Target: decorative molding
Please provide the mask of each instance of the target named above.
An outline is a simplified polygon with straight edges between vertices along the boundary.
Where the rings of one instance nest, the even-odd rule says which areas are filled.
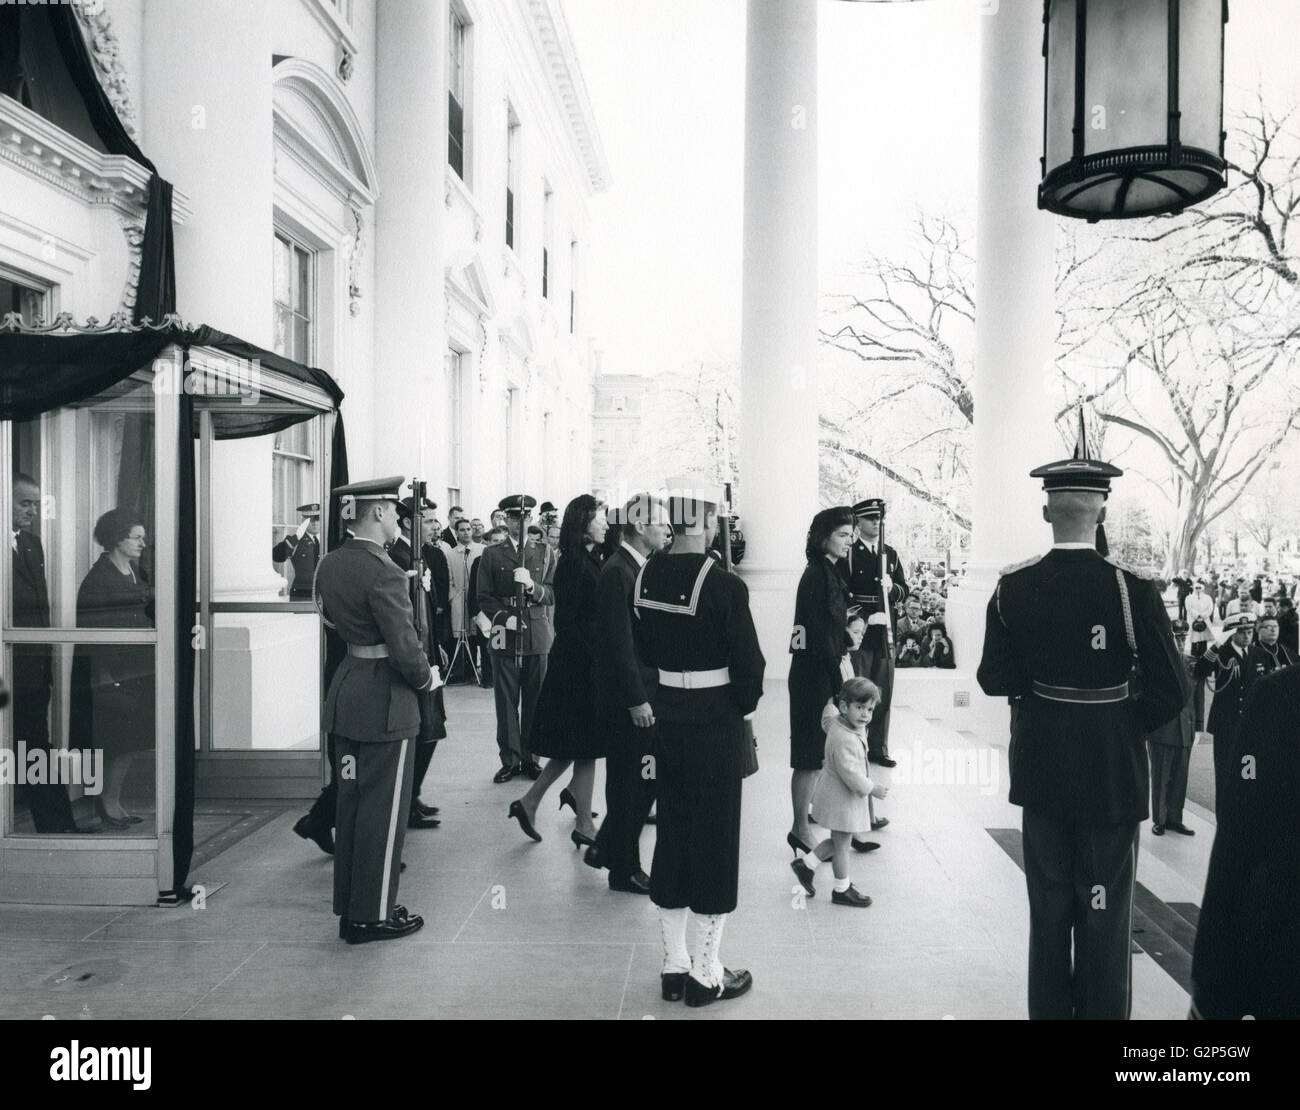
[[[280,61],[273,69],[273,120],[276,140],[307,164],[317,167],[331,189],[344,198],[354,193],[366,205],[373,204],[378,191],[375,163],[364,138],[364,131],[354,109],[335,79],[318,66],[301,58],[288,57]]]
[[[533,40],[562,109],[586,170],[589,185],[594,192],[604,191],[610,185],[610,172],[583,77],[560,0],[524,0],[531,22]]]
[[[147,203],[149,172],[127,156],[103,154],[11,98],[0,96],[0,157],[27,173],[59,188],[87,205],[107,205],[126,218],[143,216]],[[173,190],[173,223],[182,225],[191,213],[188,197],[179,190]]]
[[[346,83],[350,80],[354,72],[356,54],[344,44],[339,43],[339,59],[336,71],[339,79]]]
[[[128,272],[121,299],[121,311],[132,316],[137,301],[139,280],[142,267],[142,248],[144,237],[143,221],[117,214],[128,245]]]
[[[348,254],[348,276],[349,314],[355,318],[360,314],[362,293],[360,286],[360,270],[363,253],[364,229],[364,217],[362,209],[356,198],[349,198],[348,208],[354,225],[354,232]]]
[[[72,0],[71,6],[80,26],[100,84],[124,128],[134,139],[137,135],[136,114],[131,100],[125,68],[120,58],[120,46],[111,26],[111,20],[106,8],[105,0]]]
[[[48,326],[42,319],[30,325],[23,323],[19,313],[9,312],[0,317],[0,331],[12,333],[84,335],[105,334],[123,332],[157,331],[173,329],[192,330],[179,314],[167,314],[160,323],[155,324],[148,318],[137,324],[133,322],[130,312],[120,310],[111,315],[103,325],[94,317],[88,317],[84,325],[77,325],[72,312],[59,312]]]
[[[360,51],[360,40],[351,25],[351,0],[343,0],[342,9],[330,0],[303,0],[304,5],[341,48],[345,48],[355,55]]]
[[[491,321],[489,316],[486,312],[478,314],[477,321],[482,332],[482,338],[477,371],[480,393],[486,392],[488,384],[488,376],[486,366],[486,354],[490,336],[489,326]]]

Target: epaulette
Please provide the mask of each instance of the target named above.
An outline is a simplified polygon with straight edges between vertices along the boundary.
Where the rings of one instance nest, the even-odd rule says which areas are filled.
[[[1142,573],[1125,564],[1121,563],[1117,560],[1109,556],[1105,556],[1105,561],[1111,565],[1142,581],[1149,581],[1153,580],[1151,576]]]
[[[1035,564],[1043,558],[1042,553],[1022,562],[1002,568],[999,572],[999,577],[1007,575]]]

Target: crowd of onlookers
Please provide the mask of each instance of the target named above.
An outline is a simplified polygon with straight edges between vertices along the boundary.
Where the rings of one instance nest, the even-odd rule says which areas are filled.
[[[1279,625],[1279,642],[1293,655],[1297,653],[1300,624],[1296,610],[1297,576],[1260,573],[1245,574],[1215,570],[1204,576],[1194,576],[1183,570],[1167,584],[1161,583],[1166,601],[1171,607],[1175,606],[1174,628],[1189,654],[1200,654],[1204,649],[1199,646],[1211,641],[1225,620],[1243,612],[1255,618],[1276,617]]]
[[[946,626],[946,603],[949,589],[954,577],[943,564],[919,561],[912,564],[909,581],[913,583],[911,593],[905,601],[895,606],[895,666],[900,667],[933,667],[949,669],[955,667],[953,645]]]

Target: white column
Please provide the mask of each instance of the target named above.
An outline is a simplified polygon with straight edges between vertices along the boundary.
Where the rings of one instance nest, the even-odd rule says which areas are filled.
[[[770,678],[785,677],[796,586],[803,567],[804,528],[818,507],[816,386],[818,262],[817,131],[817,3],[782,0],[749,0],[747,16],[743,259],[740,507],[747,546],[742,572],[749,585],[752,608]]]
[[[273,9],[261,0],[206,0],[201,4],[178,4],[170,0],[145,0],[143,148],[155,159],[161,174],[190,196],[194,215],[174,233],[178,311],[189,324],[209,324],[265,348],[272,344],[272,267],[273,185],[271,56]],[[223,601],[274,596],[284,584],[269,561],[272,514],[271,441],[267,438],[216,443],[213,458],[214,590]]]
[[[1054,217],[1036,207],[1036,185],[1040,178],[1043,98],[1042,7],[1033,0],[1009,0],[981,21],[980,126],[977,185],[975,382],[972,545],[966,587],[954,593],[947,606],[961,668],[974,672],[982,648],[985,610],[1000,568],[1048,549],[1051,533],[1041,516],[1041,484],[1027,475],[1031,468],[1066,454],[1052,420],[1057,404],[1050,389],[1056,319],[1054,313]],[[971,726],[987,741],[1006,742],[1008,716],[1004,700],[986,699],[972,681]]]
[[[444,254],[445,178],[447,166],[446,0],[386,0],[377,6],[376,107],[377,173],[382,189],[376,208],[374,474],[353,474],[354,480],[393,474],[413,475],[423,464],[431,492],[445,485],[446,475],[433,472],[442,453],[431,427],[438,427],[433,406],[445,407],[444,361],[447,348]]]

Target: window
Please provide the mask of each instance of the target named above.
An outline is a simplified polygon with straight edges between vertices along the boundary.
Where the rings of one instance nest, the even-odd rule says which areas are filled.
[[[318,501],[319,496],[315,461],[318,455],[317,420],[306,420],[275,434],[272,447],[273,532],[270,547],[298,531],[301,519],[297,506]]]
[[[315,258],[314,253],[282,232],[275,233],[273,273],[274,323],[274,351],[301,363],[311,364],[313,357],[313,333]]]
[[[454,350],[448,350],[445,366],[447,394],[450,399],[448,447],[449,455],[447,472],[449,483],[449,496],[459,501],[459,492],[462,482],[464,370],[465,356]],[[453,504],[454,500],[447,503]]]
[[[551,225],[553,192],[549,184],[544,183],[543,224],[543,236],[541,290],[543,298],[549,298],[549,248],[551,237]]]
[[[623,395],[614,395],[611,399],[611,410],[615,412],[622,412],[626,410],[627,406],[627,398]]]
[[[570,287],[569,310],[569,334],[575,334],[576,314],[576,293],[578,257],[578,246],[577,239],[572,239],[570,245],[570,261],[569,268],[570,274],[569,281]]]
[[[0,318],[11,313],[17,314],[22,324],[30,326],[41,320],[46,318],[46,293],[24,279],[7,275],[4,271],[0,270]]]
[[[506,200],[506,224],[505,231],[506,245],[512,249],[515,245],[517,180],[519,168],[518,146],[519,142],[519,121],[511,105],[507,102],[507,177]]]
[[[467,22],[453,7],[449,5],[448,49],[448,163],[463,181],[468,181],[465,163],[466,54]]]

